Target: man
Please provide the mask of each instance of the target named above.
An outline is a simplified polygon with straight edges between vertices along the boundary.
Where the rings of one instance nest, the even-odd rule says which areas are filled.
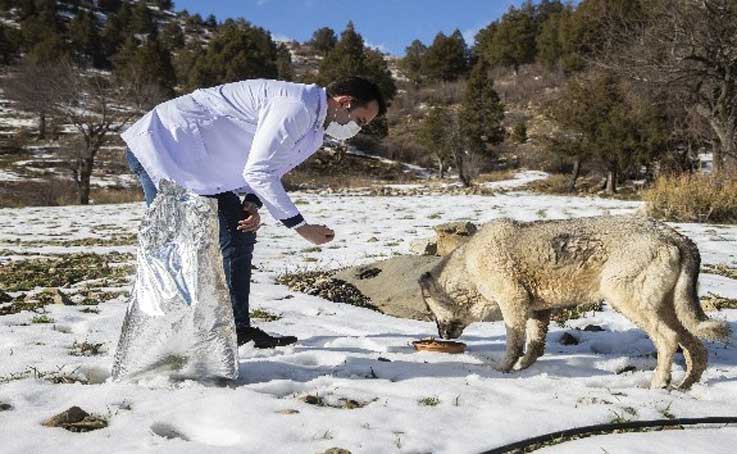
[[[284,189],[280,178],[317,151],[323,143],[324,133],[342,141],[356,135],[361,128],[386,111],[385,101],[377,85],[358,76],[334,81],[327,87],[270,80],[248,80],[202,89],[160,104],[121,134],[128,147],[126,157],[132,170],[139,178],[148,205],[155,198],[159,181],[167,178],[196,193],[217,198],[220,229],[220,243],[226,280],[230,291],[239,345],[253,340],[257,348],[270,348],[297,342],[294,336],[276,337],[249,325],[249,297],[252,254],[260,221],[259,209],[263,204],[272,216],[313,244],[319,245],[333,240],[334,232],[326,226],[307,223]]]

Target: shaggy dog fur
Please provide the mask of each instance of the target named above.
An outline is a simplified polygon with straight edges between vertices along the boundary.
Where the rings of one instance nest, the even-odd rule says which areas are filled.
[[[499,369],[508,373],[519,361],[519,368],[528,368],[542,354],[552,309],[604,300],[648,334],[657,349],[657,367],[652,382],[652,387],[668,387],[671,379],[671,364],[679,344],[683,350],[687,368],[686,376],[679,387],[687,388],[699,380],[707,364],[707,351],[699,338],[726,341],[731,332],[725,322],[709,320],[701,308],[697,293],[697,282],[700,266],[700,255],[694,242],[662,223],[637,216],[606,216],[566,220],[523,223],[504,219],[486,225],[468,241],[442,260],[433,270],[419,278],[423,296],[437,323],[440,336],[447,339],[459,337],[466,326],[475,321],[493,320],[500,309],[506,328],[506,353]]]

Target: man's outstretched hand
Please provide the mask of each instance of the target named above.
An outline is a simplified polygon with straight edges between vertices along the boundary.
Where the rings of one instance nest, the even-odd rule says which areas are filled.
[[[329,228],[323,225],[306,224],[295,229],[304,239],[316,245],[324,244],[333,240],[335,236],[335,232]]]

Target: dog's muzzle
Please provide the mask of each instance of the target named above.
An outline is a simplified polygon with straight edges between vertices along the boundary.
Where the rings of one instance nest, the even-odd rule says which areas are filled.
[[[459,338],[462,334],[465,327],[460,323],[456,322],[452,322],[444,324],[437,323],[438,329],[438,333],[440,337],[447,340]]]

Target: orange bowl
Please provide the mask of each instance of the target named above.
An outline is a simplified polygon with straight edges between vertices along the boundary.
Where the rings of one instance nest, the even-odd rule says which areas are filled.
[[[440,352],[456,354],[457,353],[463,353],[465,350],[466,344],[461,342],[437,340],[433,339],[425,339],[421,340],[415,341],[413,343],[414,348],[418,351]]]

